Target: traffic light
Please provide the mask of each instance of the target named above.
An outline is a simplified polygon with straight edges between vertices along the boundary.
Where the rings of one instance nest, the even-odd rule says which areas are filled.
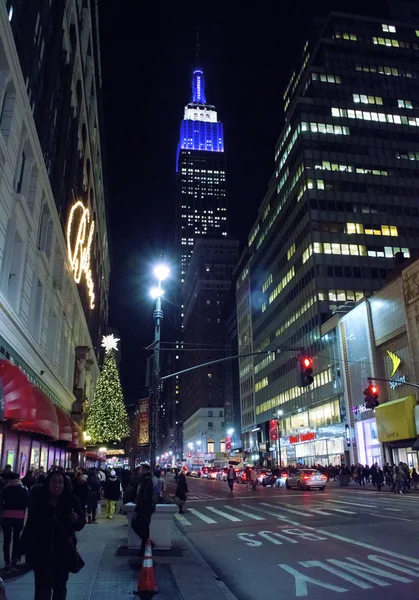
[[[313,359],[308,356],[300,356],[300,363],[301,387],[306,387],[312,384],[314,379],[312,375],[313,371]]]
[[[366,408],[372,410],[376,408],[379,404],[378,400],[379,394],[379,387],[371,383],[364,391],[365,400],[365,404]]]

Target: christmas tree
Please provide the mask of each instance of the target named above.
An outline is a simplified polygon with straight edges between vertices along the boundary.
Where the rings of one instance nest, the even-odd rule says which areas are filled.
[[[121,441],[129,435],[129,426],[127,413],[124,402],[122,389],[116,364],[114,352],[117,348],[116,345],[117,339],[112,336],[107,336],[103,338],[102,346],[106,348],[106,353],[100,376],[96,386],[94,398],[90,407],[88,416],[86,420],[86,432],[91,438],[92,443],[104,443]]]

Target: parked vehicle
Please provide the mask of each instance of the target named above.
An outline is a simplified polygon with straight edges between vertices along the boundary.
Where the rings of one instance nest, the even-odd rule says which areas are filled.
[[[286,483],[286,488],[289,489],[296,488],[301,490],[306,489],[314,488],[316,487],[322,491],[324,491],[327,481],[327,476],[322,474],[320,471],[312,469],[301,469],[293,473],[287,478]]]
[[[271,475],[271,471],[267,469],[261,469],[258,471],[258,475],[257,479],[259,484],[263,484],[264,479],[269,475]]]
[[[289,476],[289,472],[286,470],[282,470],[278,473],[279,472],[274,473],[270,472],[266,474],[262,481],[262,486],[270,486],[274,487],[287,485],[285,484]]]
[[[213,467],[211,467],[208,471],[208,476],[207,474],[208,479],[216,479],[217,475],[217,469]]]
[[[219,470],[216,475],[216,478],[220,480],[225,481],[227,480],[227,476],[228,468],[224,468],[220,470]]]

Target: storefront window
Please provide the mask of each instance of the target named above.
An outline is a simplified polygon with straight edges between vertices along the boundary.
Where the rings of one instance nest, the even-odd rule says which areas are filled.
[[[339,402],[340,401],[336,400],[311,409],[310,410],[310,427],[314,429],[323,426],[331,425],[340,422],[340,413]]]
[[[33,440],[32,447],[30,465],[31,465],[31,469],[37,469],[39,468],[40,460],[40,443]]]
[[[291,416],[291,430],[293,431],[297,431],[300,429],[304,428],[308,428],[309,424],[308,423],[308,411],[306,411],[295,415]]]
[[[42,445],[40,459],[40,466],[44,467],[45,471],[49,470],[48,469],[48,447],[47,445],[43,443]]]
[[[331,455],[339,455],[344,454],[344,439],[342,438],[329,438],[328,441],[328,454]],[[340,461],[340,456],[339,459]]]

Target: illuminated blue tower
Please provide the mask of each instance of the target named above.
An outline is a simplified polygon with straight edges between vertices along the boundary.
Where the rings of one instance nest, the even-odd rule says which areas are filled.
[[[190,103],[186,105],[180,128],[180,137],[177,152],[176,166],[178,183],[177,212],[177,245],[179,250],[181,266],[181,279],[183,283],[195,241],[199,236],[222,237],[228,236],[227,221],[226,170],[225,165],[223,124],[218,119],[215,107],[207,103],[205,91],[205,80],[202,68],[195,67],[192,76],[192,98]]]

